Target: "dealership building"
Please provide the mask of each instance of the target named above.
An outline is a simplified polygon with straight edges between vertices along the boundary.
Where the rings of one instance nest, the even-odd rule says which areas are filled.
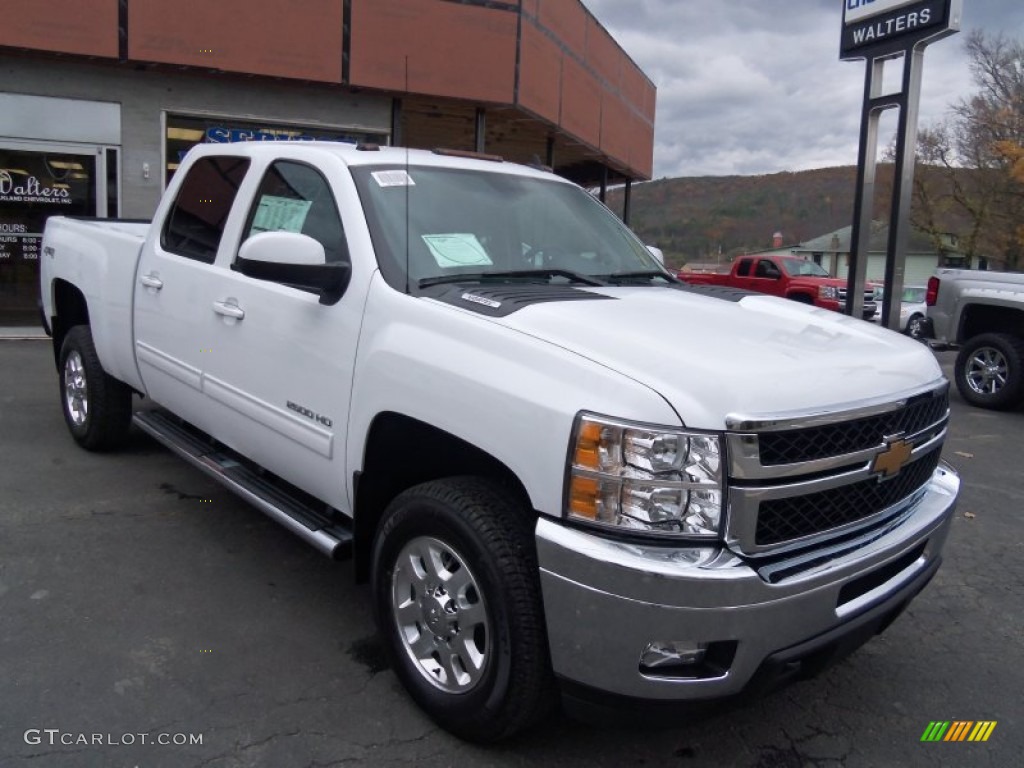
[[[41,231],[49,214],[148,219],[185,152],[196,143],[323,139],[426,148],[443,147],[496,154],[512,161],[548,165],[558,174],[603,192],[609,184],[627,184],[623,217],[628,219],[629,184],[651,177],[656,88],[580,0],[304,0],[300,3],[234,0],[50,0],[45,3],[8,3],[0,33],[0,326],[37,323],[38,265]]]

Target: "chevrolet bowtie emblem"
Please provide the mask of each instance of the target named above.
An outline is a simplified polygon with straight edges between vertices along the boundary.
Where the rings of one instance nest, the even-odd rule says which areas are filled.
[[[875,456],[872,466],[872,472],[881,475],[886,479],[895,476],[910,459],[913,451],[913,445],[905,440],[899,439],[891,442],[879,453]]]

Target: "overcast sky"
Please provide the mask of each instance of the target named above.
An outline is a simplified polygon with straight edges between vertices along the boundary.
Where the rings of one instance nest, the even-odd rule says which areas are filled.
[[[843,0],[583,0],[587,6],[658,87],[653,178],[684,176],[765,174],[856,163],[865,63],[838,61],[838,54]],[[1024,0],[964,0],[962,32],[932,44],[925,53],[921,106],[921,126],[943,118],[950,103],[973,92],[964,47],[967,32],[975,28],[1024,40]],[[891,110],[881,125],[885,144],[895,132],[895,113]]]

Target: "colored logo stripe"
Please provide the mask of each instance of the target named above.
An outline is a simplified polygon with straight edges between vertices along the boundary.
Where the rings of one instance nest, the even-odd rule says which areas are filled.
[[[979,721],[968,738],[969,741],[976,741],[980,742],[987,741],[996,726],[996,721]]]
[[[998,721],[930,721],[920,739],[923,742],[936,742],[940,741],[957,742],[967,741],[978,742],[988,741]]]
[[[971,721],[954,721],[944,740],[945,741],[962,741],[966,736],[969,729],[974,723]]]

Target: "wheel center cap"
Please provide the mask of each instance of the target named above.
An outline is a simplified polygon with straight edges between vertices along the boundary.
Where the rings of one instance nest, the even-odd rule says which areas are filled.
[[[447,630],[449,614],[447,607],[450,601],[446,595],[431,595],[426,598],[423,608],[423,615],[424,621],[434,634],[443,634],[443,630]]]

